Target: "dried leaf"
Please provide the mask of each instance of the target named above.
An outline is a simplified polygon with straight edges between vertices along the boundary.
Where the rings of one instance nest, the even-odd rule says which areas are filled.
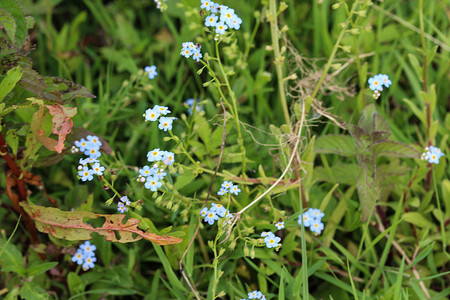
[[[52,122],[53,124],[52,133],[58,135],[58,142],[55,148],[57,153],[61,153],[64,148],[64,143],[66,136],[70,133],[73,126],[73,122],[71,118],[77,113],[77,107],[65,107],[58,104],[54,105],[45,105],[49,110],[51,115],[53,115]]]
[[[31,205],[20,203],[24,209],[36,223],[36,227],[39,231],[50,234],[58,238],[70,240],[90,240],[92,232],[105,236],[108,241],[124,243],[133,242],[144,238],[159,245],[178,244],[183,240],[172,236],[162,236],[147,231],[145,232],[137,228],[140,221],[134,218],[129,218],[124,224],[123,221],[125,215],[121,214],[108,215],[104,214],[97,214],[85,211],[62,211],[56,208]],[[88,219],[96,219],[105,217],[105,221],[101,227],[95,227],[85,223]],[[120,237],[116,239],[116,233]]]

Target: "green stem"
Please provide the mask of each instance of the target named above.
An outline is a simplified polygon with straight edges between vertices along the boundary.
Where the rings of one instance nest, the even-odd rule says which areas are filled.
[[[237,105],[237,100],[229,82],[228,77],[225,71],[221,62],[218,44],[220,43],[216,41],[215,43],[217,59],[220,70],[224,78],[226,87],[227,87],[229,93],[232,101],[233,109],[233,115],[236,125],[238,136],[239,145],[241,153],[242,159],[242,174],[245,179],[246,176],[246,157],[245,159],[246,152],[242,136],[241,129],[238,112]],[[220,85],[218,88],[220,89]]]
[[[106,177],[103,177],[103,182],[114,192],[116,196],[120,198],[121,196],[121,194],[116,190],[112,184],[108,182],[109,181],[104,178]]]
[[[283,70],[282,67],[284,59],[280,54],[279,43],[279,31],[277,23],[277,17],[276,0],[270,0],[270,6],[269,4],[270,14],[270,24],[271,30],[272,46],[274,53],[274,62],[276,70],[278,81],[278,87],[285,120],[286,124],[290,126],[290,118],[287,103],[284,86]]]
[[[302,252],[301,250],[302,260],[302,273],[303,281],[302,279],[303,291],[303,299],[309,299],[308,294],[309,296],[308,285],[309,287],[308,280],[308,260],[306,247],[305,234],[305,227],[302,220],[301,225],[301,244]],[[303,213],[303,207],[302,194],[300,186],[301,186],[301,182],[300,180],[299,190],[300,206],[300,210],[302,213],[300,217],[303,221],[302,215]]]
[[[426,52],[427,52],[425,41],[424,21],[423,14],[423,0],[419,0],[419,12],[420,32],[421,42],[423,53],[423,78],[422,82],[423,84],[423,88],[425,92],[428,92],[427,83],[427,56]]]
[[[332,50],[332,52],[326,64],[319,80],[315,87],[311,97],[314,98],[316,97],[326,75],[327,75],[329,68],[330,68],[341,42],[346,32],[346,30],[348,26],[351,21],[351,18],[355,11],[357,6],[358,6],[359,1],[355,1],[352,6],[351,10],[348,14],[348,16],[335,44]]]
[[[192,163],[196,166],[198,165],[198,164],[188,152],[186,148],[185,148],[183,143],[179,138],[174,136],[171,130],[169,130],[169,133],[174,140],[178,143],[186,155]]]

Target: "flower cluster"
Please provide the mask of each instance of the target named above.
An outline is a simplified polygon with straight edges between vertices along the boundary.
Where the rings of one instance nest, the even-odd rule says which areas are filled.
[[[123,196],[122,198],[121,196],[119,203],[118,201],[118,205],[117,210],[121,213],[123,213],[127,211],[128,210],[128,206],[130,206],[130,201],[127,196]]]
[[[188,112],[191,116],[193,114],[194,108],[196,112],[201,112],[204,110],[202,106],[198,103],[200,102],[199,99],[195,99],[191,98],[189,99],[187,99],[184,103],[185,106],[188,107]]]
[[[320,209],[316,209],[310,208],[306,212],[299,216],[298,223],[300,226],[303,223],[305,227],[309,227],[311,231],[317,234],[320,234],[324,227],[324,225],[321,221],[322,217],[325,215]]]
[[[80,245],[75,254],[72,258],[72,261],[77,263],[78,265],[82,265],[83,270],[87,271],[86,270],[94,268],[94,264],[97,260],[94,251],[96,250],[96,246],[95,245],[91,245],[89,241],[84,242],[86,243]]]
[[[378,99],[380,95],[380,92],[383,91],[383,87],[384,85],[387,89],[392,83],[390,79],[389,79],[388,75],[384,74],[379,74],[368,79],[369,87],[374,93],[373,95],[374,99]]]
[[[267,248],[276,248],[281,247],[281,244],[279,243],[281,240],[281,238],[276,236],[271,232],[262,232],[260,236],[264,238],[264,243],[266,243]]]
[[[101,166],[98,159],[101,155],[100,148],[102,144],[98,137],[89,135],[85,138],[87,139],[82,138],[78,141],[74,142],[75,146],[72,147],[72,153],[82,152],[89,157],[79,160],[78,173],[78,177],[83,181],[90,181],[93,179],[93,175],[103,175],[103,171],[105,170],[105,167]]]
[[[254,299],[266,300],[266,299],[265,295],[260,292],[261,291],[255,290],[253,291],[248,293],[248,298],[241,299],[241,300]]]
[[[206,207],[204,207],[200,212],[200,216],[205,219],[203,220],[206,222],[212,226],[217,219],[218,221],[220,217],[227,218],[231,219],[233,216],[228,209],[227,209],[221,204],[212,203],[212,205],[210,209]]]
[[[205,27],[214,27],[216,33],[216,37],[222,34],[225,34],[226,30],[230,28],[237,30],[241,27],[242,21],[235,12],[235,11],[227,6],[216,3],[206,0],[201,0],[201,8],[205,10],[211,14],[207,14],[205,21]]]
[[[156,71],[156,66],[154,65],[150,66],[146,66],[144,69],[144,71],[148,73],[149,80],[150,79],[154,79],[158,74]]]
[[[226,194],[228,191],[231,195],[232,194],[238,195],[241,190],[238,187],[238,185],[232,185],[234,184],[230,181],[224,181],[221,186],[221,188],[217,194],[221,196]]]
[[[145,188],[150,190],[155,191],[162,186],[163,181],[162,181],[167,174],[165,171],[167,166],[173,165],[174,159],[174,153],[167,151],[163,151],[158,148],[152,150],[147,153],[147,157],[149,162],[155,162],[151,168],[147,164],[141,169],[139,169],[139,176],[137,180],[141,182],[145,182]]]
[[[425,152],[421,155],[421,159],[423,160],[427,160],[430,163],[438,164],[439,163],[439,159],[444,155],[441,150],[439,148],[432,146],[425,148],[426,152]]]
[[[195,44],[192,42],[186,42],[182,43],[182,48],[180,54],[180,55],[184,56],[187,58],[191,57],[192,55],[193,60],[199,62],[202,57],[203,57],[201,53],[201,48],[200,44]]]
[[[159,119],[159,124],[158,128],[161,130],[167,131],[168,130],[172,130],[173,119],[174,120],[178,118],[172,117],[164,117],[158,118],[162,115],[166,115],[171,112],[168,108],[169,107],[156,105],[151,109],[150,108],[146,110],[145,114],[143,114],[144,117],[146,122],[149,121],[155,121]]]

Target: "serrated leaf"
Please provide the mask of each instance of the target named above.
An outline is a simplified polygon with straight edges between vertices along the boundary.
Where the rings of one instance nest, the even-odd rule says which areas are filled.
[[[433,228],[436,226],[435,225],[425,218],[421,213],[415,212],[407,212],[409,213],[405,213],[402,215],[402,219],[407,222],[422,228]]]
[[[329,153],[338,154],[344,156],[349,156],[355,154],[355,140],[351,136],[345,135],[326,135],[317,138],[314,145],[314,152],[319,153],[331,154]]]
[[[33,266],[32,266],[26,269],[26,277],[29,277],[43,273],[58,265],[58,262],[48,262]]]
[[[58,135],[58,141],[56,146],[54,150],[58,153],[61,153],[64,148],[64,143],[66,136],[70,133],[73,126],[73,122],[71,118],[77,113],[77,107],[65,107],[58,104],[53,105],[46,105],[47,108],[52,116],[53,116],[52,121],[53,124],[52,133]]]
[[[366,222],[371,214],[374,208],[376,203],[381,195],[381,190],[376,181],[372,172],[367,168],[363,167],[360,175],[357,180],[357,185],[356,185],[358,193],[361,203],[361,218],[362,222]]]
[[[160,245],[180,243],[183,240],[170,236],[161,236],[147,231],[145,232],[138,229],[140,221],[131,217],[123,224],[124,214],[119,214],[110,215],[79,211],[62,211],[56,208],[31,205],[22,202],[21,205],[24,209],[36,223],[36,227],[39,231],[50,234],[58,238],[70,240],[90,240],[92,232],[105,236],[108,241],[124,243],[133,242],[143,238]],[[97,219],[104,218],[105,220],[101,227],[94,227],[84,222],[90,219]],[[120,238],[115,238],[117,233]]]
[[[25,18],[27,29],[29,30],[33,28],[36,22],[35,18],[31,16],[26,16]]]
[[[49,299],[49,294],[39,286],[33,283],[27,282],[25,282],[22,287],[20,291],[20,295],[22,299],[29,300],[40,300]]]
[[[0,103],[8,93],[11,92],[21,78],[23,74],[23,72],[21,68],[20,67],[16,67],[7,71],[6,76],[1,82],[0,85]]]
[[[8,244],[5,246],[6,241],[0,238],[0,264],[2,272],[13,272],[23,276],[25,275],[25,271],[23,257],[19,250],[12,244]]]
[[[16,31],[17,27],[15,19],[11,12],[3,8],[0,8],[0,28],[4,27],[3,28],[4,32],[5,31],[10,43],[14,43]]]
[[[16,47],[21,48],[23,43],[24,43],[27,32],[26,23],[24,15],[22,10],[18,2],[14,0],[2,0],[0,3],[0,8],[6,10],[14,17],[16,25],[16,29],[14,42],[16,46]]]
[[[56,77],[43,77],[43,79],[49,88],[45,92],[57,93],[59,98],[61,98],[63,103],[65,104],[76,98],[82,97],[91,98],[96,98],[96,96],[91,93],[87,88],[81,85],[75,83],[68,80]]]
[[[359,174],[360,174],[360,167],[356,164],[348,164],[338,163],[330,167],[330,171],[333,176],[335,181],[331,178],[327,171],[324,167],[316,167],[314,170],[314,179],[320,181],[325,181],[330,183],[334,183],[336,182],[340,184],[355,185]]]
[[[369,151],[373,151],[376,157],[380,156],[391,157],[403,157],[420,158],[420,153],[416,149],[408,145],[399,142],[391,141],[384,141],[376,143],[369,146],[368,149]]]

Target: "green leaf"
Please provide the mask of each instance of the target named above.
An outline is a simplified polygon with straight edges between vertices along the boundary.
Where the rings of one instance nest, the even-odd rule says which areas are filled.
[[[82,293],[85,289],[85,285],[81,279],[77,274],[73,272],[69,272],[68,276],[67,277],[67,282],[71,297],[72,296]]]
[[[402,219],[407,222],[422,228],[433,228],[436,226],[435,225],[424,217],[421,213],[417,212],[407,212],[409,213],[405,213],[402,215]]]
[[[433,242],[433,243],[429,245],[419,253],[411,263],[407,266],[405,270],[407,270],[412,267],[423,259],[428,256],[431,251],[432,251],[435,244],[435,242]]]
[[[26,25],[28,30],[33,29],[34,26],[36,22],[35,18],[31,16],[26,16],[25,18],[26,22]]]
[[[418,60],[413,54],[409,53],[408,56],[409,59],[414,71],[415,71],[417,78],[421,78],[422,76],[422,68],[421,68]]]
[[[15,37],[14,41],[15,45],[19,48],[21,48],[25,40],[25,39],[27,32],[26,23],[24,15],[20,6],[17,1],[13,0],[4,0],[0,1],[0,9],[8,10],[10,14],[14,17],[16,25]]]
[[[3,8],[0,8],[0,29],[2,26],[4,31],[5,31],[10,43],[14,43],[16,31],[17,27],[16,22],[11,12]]]
[[[344,156],[349,156],[355,154],[355,143],[354,139],[350,136],[346,135],[326,135],[317,138],[314,145],[314,152],[319,153],[331,154],[329,153],[338,154]]]
[[[29,277],[43,273],[58,265],[58,262],[47,262],[45,263],[44,263],[30,267],[26,269],[26,277]]]
[[[419,158],[420,154],[417,150],[410,146],[399,142],[391,141],[383,141],[372,144],[368,148],[369,151],[373,151],[376,157],[382,156],[389,157],[402,157]]]
[[[124,224],[123,220],[126,215],[120,214],[109,215],[103,214],[96,214],[84,211],[62,211],[56,208],[31,205],[26,204],[22,202],[21,205],[24,209],[36,223],[36,227],[39,231],[53,235],[55,237],[70,240],[90,240],[93,232],[105,236],[108,241],[124,243],[133,242],[143,238],[160,245],[179,243],[183,240],[170,236],[162,236],[146,231],[141,231],[137,227],[141,221],[130,217]],[[86,221],[99,218],[105,219],[103,226],[95,227],[86,223]],[[119,237],[115,237],[117,232]]]
[[[301,157],[303,162],[303,166],[304,167],[299,170],[305,172],[306,178],[304,178],[304,184],[306,188],[309,188],[313,179],[314,163],[315,154],[314,152],[315,136],[313,136],[309,141],[307,147],[303,153]]]
[[[28,300],[34,300],[49,299],[49,295],[46,291],[41,288],[36,284],[28,282],[25,282],[20,291],[20,294],[23,299]]]
[[[330,249],[326,247],[322,247],[318,249],[318,250],[323,252],[326,256],[327,260],[331,260],[335,262],[344,266],[344,262],[341,259],[335,252]]]
[[[11,148],[14,155],[18,155],[17,154],[19,143],[19,138],[16,133],[16,130],[14,129],[10,129],[6,134],[5,138],[6,142]]]
[[[174,189],[178,191],[179,190],[192,182],[197,176],[196,176],[192,173],[187,171],[182,174],[178,176],[174,185]]]
[[[364,167],[359,177],[356,185],[358,193],[361,203],[361,213],[362,211],[361,217],[363,222],[366,222],[371,214],[375,206],[376,202],[381,196],[381,190],[376,181],[372,173],[368,168]]]
[[[409,107],[416,117],[420,119],[424,126],[425,125],[427,124],[425,111],[420,109],[411,101],[407,99],[403,99],[403,100]]]
[[[6,76],[1,82],[0,85],[0,102],[4,99],[7,94],[12,91],[12,90],[21,78],[23,74],[23,72],[21,68],[20,67],[16,67],[11,69],[7,71]]]
[[[25,273],[24,262],[23,257],[20,251],[16,247],[16,246],[12,244],[8,244],[5,246],[6,242],[2,239],[0,239],[0,264],[2,272],[13,272],[18,274],[24,278]]]

